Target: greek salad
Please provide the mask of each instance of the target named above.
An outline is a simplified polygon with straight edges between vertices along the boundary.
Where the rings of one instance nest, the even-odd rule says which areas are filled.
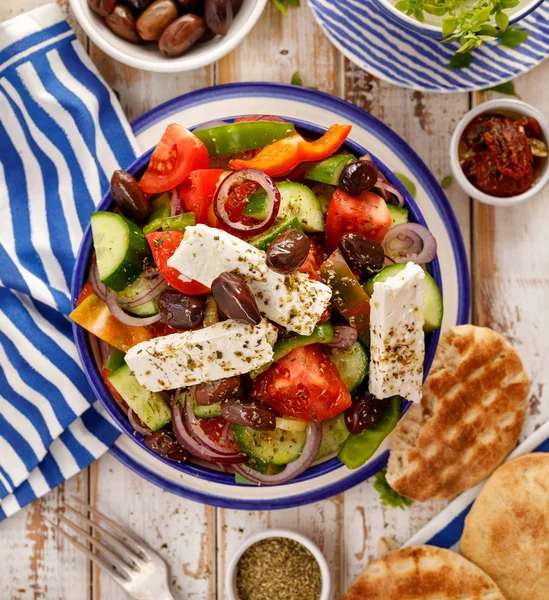
[[[110,184],[114,210],[95,212],[91,217],[94,253],[88,278],[70,318],[98,339],[103,381],[150,450],[175,461],[198,460],[235,474],[237,481],[265,485],[286,484],[317,461],[335,454],[350,469],[364,465],[398,421],[403,398],[417,402],[421,397],[425,333],[440,328],[443,311],[441,294],[427,266],[436,256],[436,240],[424,226],[411,222],[401,189],[388,182],[370,156],[356,157],[343,148],[351,126],[334,124],[319,139],[309,140],[282,118],[258,116],[210,123],[192,133],[176,123],[168,126],[140,180],[125,171],[115,171]]]

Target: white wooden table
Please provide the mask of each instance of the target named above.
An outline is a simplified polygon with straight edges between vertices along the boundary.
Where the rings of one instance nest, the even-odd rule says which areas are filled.
[[[45,525],[42,517],[76,495],[133,529],[162,554],[171,566],[172,589],[176,598],[202,600],[224,599],[224,577],[227,563],[239,543],[252,533],[270,527],[292,528],[311,537],[322,548],[329,561],[335,583],[335,598],[340,598],[369,559],[379,554],[381,538],[393,538],[402,543],[441,509],[445,503],[415,504],[406,511],[381,507],[378,494],[369,481],[339,496],[301,508],[267,512],[240,512],[203,506],[162,491],[133,473],[108,454],[84,472],[0,525],[0,600],[121,600],[127,596],[114,582]],[[353,66],[331,45],[316,24],[307,5],[291,11],[285,19],[270,5],[256,27],[239,48],[213,66],[189,73],[165,75],[142,72],[116,63],[80,34],[81,39],[102,74],[118,94],[130,121],[162,102],[192,90],[218,83],[245,81],[289,82],[293,71],[299,71],[305,83],[345,98],[386,122],[418,152],[439,180],[449,174],[448,145],[456,121],[475,103],[487,98],[481,94],[436,95],[410,91],[389,85]],[[549,336],[549,190],[522,207],[499,209],[473,203],[454,184],[446,191],[456,213],[471,258],[473,282],[473,318],[476,323],[492,327],[506,335],[519,350],[532,379],[529,431],[549,413],[542,398],[549,379],[547,340]],[[549,115],[549,61],[514,83],[520,96]],[[0,21],[44,4],[49,0],[0,0]],[[67,0],[58,0],[74,26]]]

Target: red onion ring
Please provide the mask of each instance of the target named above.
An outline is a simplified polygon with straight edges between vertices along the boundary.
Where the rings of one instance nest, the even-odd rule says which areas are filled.
[[[90,283],[95,294],[97,296],[103,301],[106,301],[107,288],[100,280],[98,271],[97,262],[94,255],[93,263],[90,268],[89,277]]]
[[[238,462],[242,462],[245,458],[241,454],[223,455],[215,452],[193,437],[183,418],[183,410],[179,401],[179,389],[173,393],[171,402],[172,422],[173,430],[178,442],[191,454],[195,457],[216,463],[227,464]]]
[[[181,213],[181,200],[178,186],[177,186],[171,190],[170,212],[170,216],[174,216]]]
[[[162,275],[157,275],[155,278],[150,280],[149,285],[149,289],[144,291],[130,301],[121,301],[117,295],[117,301],[120,307],[124,309],[136,308],[145,304],[156,297],[169,286],[168,282],[164,279]]]
[[[238,235],[257,235],[267,230],[274,222],[279,212],[281,199],[280,193],[272,179],[267,175],[255,169],[241,169],[230,174],[222,181],[217,190],[214,201],[214,211],[217,218],[222,222],[225,229],[229,232]],[[244,183],[246,181],[252,181],[257,183],[267,192],[268,208],[267,218],[255,225],[247,225],[243,223],[231,221],[225,207],[225,203],[230,193],[233,186]]]
[[[383,266],[387,266],[391,265],[396,264],[396,261],[386,254],[385,257]]]
[[[101,368],[103,368],[109,357],[111,349],[110,345],[104,341],[98,338],[98,345],[100,356],[101,364]]]
[[[160,314],[144,318],[134,317],[127,314],[119,305],[117,301],[116,292],[108,288],[106,295],[105,301],[111,313],[117,320],[126,325],[131,326],[146,326],[158,322],[160,319]]]
[[[134,412],[131,407],[130,409],[129,407],[127,415],[130,423],[134,430],[144,436],[148,436],[153,433],[151,429],[142,423],[140,419]]]
[[[287,464],[283,471],[274,475],[265,475],[251,468],[244,464],[233,466],[234,470],[243,477],[255,483],[263,485],[278,485],[286,483],[299,475],[309,468],[314,461],[318,453],[322,439],[322,423],[314,422],[307,423],[307,439],[302,452],[299,458]]]
[[[382,177],[380,176],[377,182],[374,187],[382,188],[383,190],[387,191],[396,196],[398,202],[397,207],[403,207],[405,203],[405,199],[404,196],[397,187],[388,182]]]
[[[424,264],[430,262],[435,258],[437,250],[437,245],[436,240],[430,231],[425,227],[416,223],[403,223],[390,228],[385,237],[382,243],[386,254],[397,263],[404,263],[412,261],[419,264]]]

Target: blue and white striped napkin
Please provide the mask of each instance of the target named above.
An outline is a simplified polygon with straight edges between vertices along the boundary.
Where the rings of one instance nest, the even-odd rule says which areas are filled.
[[[75,257],[90,215],[106,190],[111,172],[134,161],[138,147],[117,100],[103,81],[56,5],[51,4],[0,24],[0,521],[89,465],[114,443],[119,434],[95,399],[79,363],[67,314],[71,311],[69,291]]]
[[[463,493],[454,500],[440,513],[406,543],[403,547],[425,544],[433,545],[439,547],[459,551],[459,541],[462,536],[465,520],[485,482]],[[549,421],[535,431],[508,456],[507,461],[522,455],[534,452],[549,452]]]

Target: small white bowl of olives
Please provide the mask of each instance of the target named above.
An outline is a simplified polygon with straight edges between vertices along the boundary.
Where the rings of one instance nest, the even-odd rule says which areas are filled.
[[[70,0],[74,14],[87,35],[101,50],[122,63],[139,69],[156,72],[179,72],[193,70],[215,62],[236,47],[255,25],[268,0]]]

